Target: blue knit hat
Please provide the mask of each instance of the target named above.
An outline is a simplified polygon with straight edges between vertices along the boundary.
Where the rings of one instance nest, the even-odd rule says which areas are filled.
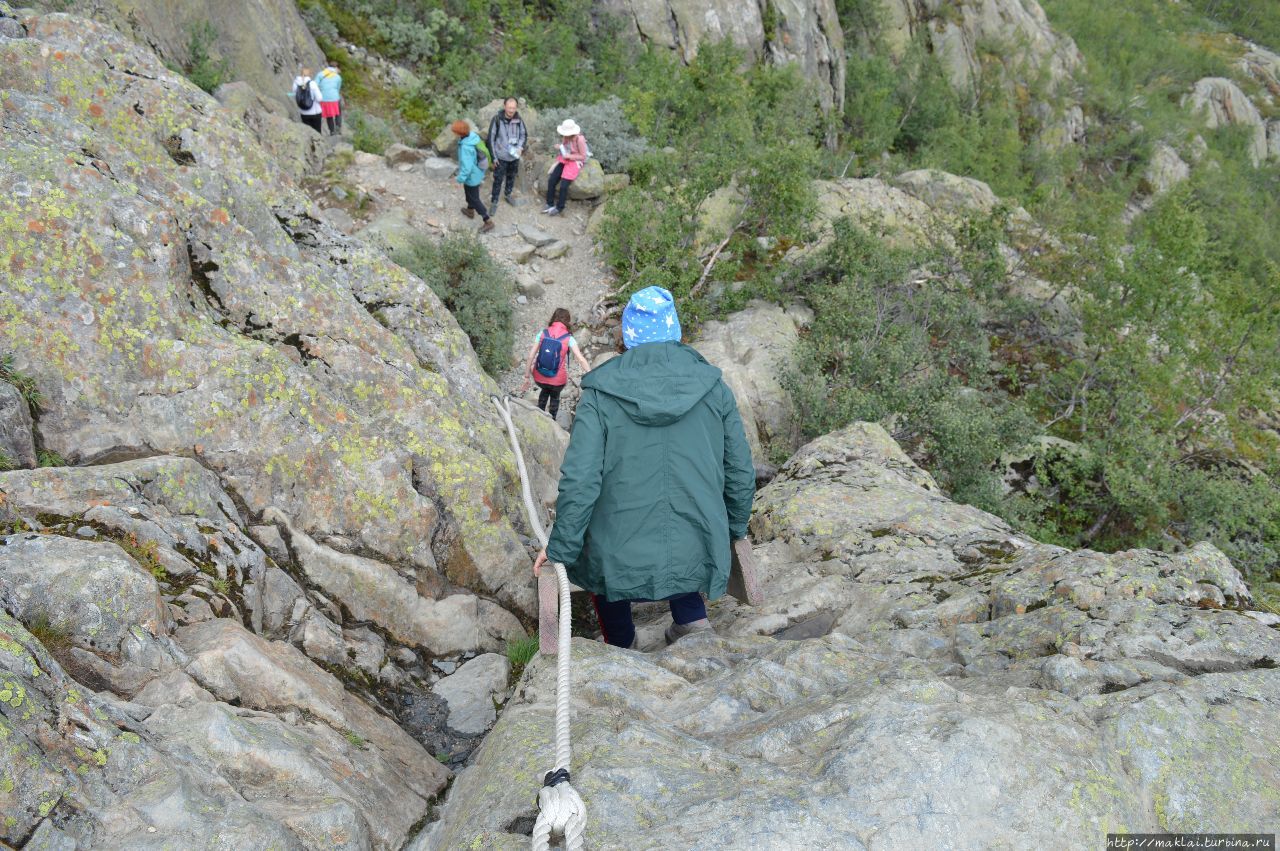
[[[622,319],[623,342],[627,349],[646,343],[677,341],[681,340],[681,329],[673,298],[669,290],[656,286],[649,286],[633,295],[625,308]]]

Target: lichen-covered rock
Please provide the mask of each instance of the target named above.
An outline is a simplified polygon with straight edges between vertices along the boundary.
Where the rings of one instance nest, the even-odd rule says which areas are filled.
[[[208,120],[217,105],[143,49],[111,30],[64,14],[25,17],[28,39],[0,42],[5,147],[0,156],[0,260],[8,271],[0,283],[0,348],[18,352],[19,368],[34,376],[48,404],[41,417],[41,441],[73,463],[168,453],[198,458],[249,513],[248,521],[273,506],[309,535],[346,537],[350,548],[421,574],[420,588],[467,587],[515,609],[532,604],[515,468],[499,421],[487,398],[497,388],[479,367],[464,334],[428,287],[366,246],[321,223],[314,208],[239,120]]]
[[[1190,167],[1171,146],[1159,142],[1155,147],[1142,180],[1141,189],[1152,198],[1159,197],[1190,177]]]
[[[797,63],[807,78],[815,81],[823,109],[838,111],[843,108],[845,70],[844,39],[835,2],[831,0],[746,0],[713,0],[709,3],[690,0],[599,0],[601,6],[616,15],[630,32],[647,43],[673,50],[687,63],[693,60],[702,44],[728,39],[745,51],[750,61],[768,60],[777,64]]]
[[[601,197],[605,192],[605,175],[602,167],[598,160],[589,159],[584,165],[578,176],[571,184],[569,195],[570,199],[577,200],[591,200]]]
[[[1020,537],[994,516],[949,502],[878,425],[856,424],[804,446],[759,495],[752,527],[767,603],[756,609],[726,598],[709,607],[718,634],[698,633],[661,650],[662,606],[639,613],[642,654],[576,639],[573,649],[573,783],[588,805],[587,845],[596,849],[735,847],[748,835],[759,847],[789,847],[821,837],[823,847],[942,847],[964,849],[1031,844],[1086,849],[1105,831],[1199,831],[1226,822],[1236,831],[1264,831],[1280,817],[1280,748],[1266,731],[1280,720],[1280,635],[1252,618],[1218,606],[1249,606],[1249,592],[1225,556],[1207,544],[1177,554],[1072,552]],[[553,755],[549,721],[555,690],[555,659],[537,658],[468,770],[458,776],[438,822],[418,840],[418,848],[509,848]]]
[[[929,205],[898,188],[878,178],[855,179],[848,178],[831,181],[821,180],[814,182],[818,198],[818,211],[816,220],[821,236],[816,245],[824,245],[831,233],[831,223],[838,218],[847,217],[874,233],[880,234],[892,244],[903,246],[922,246],[928,243],[930,236],[942,234],[942,224]]]
[[[71,680],[44,647],[15,620],[0,610],[0,737],[5,743],[0,768],[0,841],[19,847],[34,833],[49,836],[53,827],[39,828],[49,820],[57,821],[57,831],[74,838],[80,848],[134,848],[155,851],[178,844],[189,848],[220,849],[264,848],[301,849],[304,843],[271,815],[245,799],[221,772],[182,749],[165,749],[135,718]]]
[[[245,82],[237,81],[219,86],[214,92],[215,97],[226,111],[241,120],[284,172],[296,181],[319,172],[329,152],[329,148],[319,134],[300,122],[291,108],[281,104],[278,98],[268,97]]]
[[[1233,80],[1219,77],[1208,77],[1197,81],[1190,92],[1184,99],[1184,105],[1194,113],[1202,116],[1207,126],[1211,128],[1238,126],[1248,133],[1249,141],[1248,153],[1255,166],[1268,157],[1267,134],[1266,125],[1259,110]]]
[[[465,663],[452,674],[443,678],[432,687],[432,691],[444,699],[448,706],[448,725],[462,734],[473,735],[485,732],[493,723],[496,717],[495,702],[505,695],[510,674],[510,664],[505,655],[490,653],[480,655]]]
[[[0,381],[0,456],[10,467],[36,467],[37,459],[33,433],[33,423],[27,402],[16,388],[4,381]]]
[[[328,742],[343,736],[358,750],[344,754],[349,761],[355,756],[367,781],[352,780],[348,790],[360,795],[382,796],[382,807],[394,803],[397,812],[379,811],[378,806],[368,807],[364,813],[381,847],[395,847],[394,837],[402,835],[424,814],[427,800],[443,787],[450,773],[401,728],[343,689],[339,680],[314,665],[298,650],[283,642],[269,642],[252,634],[232,620],[220,619],[180,629],[176,637],[191,658],[184,671],[219,700],[248,709],[276,713],[303,712],[322,723]],[[254,756],[266,772],[272,763],[270,757]],[[234,752],[222,756],[228,767],[234,769],[236,761]],[[361,743],[368,744],[367,755]]]
[[[204,28],[213,38],[204,46],[211,58],[225,63],[231,79],[248,81],[260,94],[287,103],[291,81],[305,66],[315,72],[320,68],[323,56],[294,3],[283,0],[233,0],[212,5],[206,0],[109,0],[102,3],[84,4],[86,11],[132,35],[138,42],[149,45],[164,59],[180,67],[189,63],[193,32]]]
[[[795,307],[786,310],[776,305],[753,301],[744,310],[731,314],[722,321],[710,321],[704,324],[691,344],[710,362],[721,369],[725,381],[734,393],[753,456],[759,467],[780,453],[785,457],[793,452],[799,441],[798,421],[782,381],[790,368],[800,330],[811,318],[806,309]]]

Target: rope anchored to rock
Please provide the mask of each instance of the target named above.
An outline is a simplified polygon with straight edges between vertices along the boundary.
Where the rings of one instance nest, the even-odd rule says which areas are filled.
[[[557,654],[557,674],[555,728],[555,761],[553,769],[547,773],[538,795],[539,813],[532,832],[532,851],[549,851],[553,838],[560,837],[566,851],[583,851],[586,820],[585,804],[570,782],[571,743],[570,734],[570,656],[571,646],[570,585],[565,566],[557,561],[554,565],[555,580],[544,570],[539,577],[539,600],[541,652]],[[520,476],[523,502],[533,531],[541,546],[546,547],[548,538],[534,503],[529,477],[509,407],[510,399],[493,397],[493,402],[506,425]],[[558,586],[558,618],[555,603],[556,583]],[[550,640],[552,630],[558,638],[553,646]]]

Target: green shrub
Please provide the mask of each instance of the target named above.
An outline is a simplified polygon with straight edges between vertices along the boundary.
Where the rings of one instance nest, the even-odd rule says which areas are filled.
[[[225,59],[210,54],[210,47],[217,41],[218,33],[209,21],[203,21],[190,27],[188,32],[187,55],[183,73],[197,86],[207,92],[212,92],[230,77],[230,69]]]
[[[624,113],[622,100],[615,94],[595,104],[582,104],[544,111],[539,118],[541,127],[550,132],[566,118],[572,118],[582,127],[594,157],[599,161],[606,171],[613,172],[625,170],[632,159],[646,151],[648,146],[646,141],[638,135]]]
[[[2,449],[0,449],[0,472],[5,472],[15,469],[16,463],[13,458]]]
[[[344,128],[351,134],[351,143],[356,150],[382,155],[390,145],[397,141],[397,136],[389,122],[377,116],[356,108],[344,109]]]
[[[422,238],[392,255],[395,261],[424,280],[442,300],[468,336],[483,368],[494,376],[500,374],[510,366],[514,337],[512,318],[513,283],[480,242],[470,235],[448,236],[438,243]]]
[[[858,420],[882,421],[912,455],[923,460],[955,498],[990,510],[998,508],[1001,494],[996,462],[1002,454],[1029,439],[1035,426],[1024,408],[1000,392],[991,379],[992,365],[983,324],[986,282],[971,274],[952,272],[937,253],[895,249],[848,220],[836,221],[831,245],[795,272],[788,284],[815,309],[815,319],[798,350],[795,370],[787,377],[805,435],[814,437]]]

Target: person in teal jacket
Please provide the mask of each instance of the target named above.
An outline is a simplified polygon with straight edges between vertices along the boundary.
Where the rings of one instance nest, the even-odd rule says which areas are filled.
[[[342,124],[341,111],[341,96],[342,78],[335,62],[327,59],[324,68],[317,76],[316,81],[320,94],[320,103],[322,115],[326,122],[331,136],[341,133]]]
[[[480,198],[479,188],[485,177],[485,170],[481,169],[477,163],[477,147],[481,142],[479,135],[473,131],[465,120],[457,120],[451,125],[451,129],[458,138],[457,153],[459,165],[456,180],[463,185],[467,206],[462,209],[462,213],[469,218],[473,218],[479,212],[483,222],[479,230],[482,234],[491,231],[494,227],[489,214]]]
[[[555,522],[546,548],[534,562],[535,575],[548,559],[566,564],[570,580],[592,593],[607,643],[633,648],[635,639],[631,601],[669,600],[674,623],[667,630],[668,643],[687,633],[710,628],[702,595],[714,599],[726,592],[731,562],[731,540],[745,537],[755,490],[755,470],[734,396],[719,371],[692,348],[679,342],[680,327],[671,293],[651,286],[633,295],[624,312],[622,327],[627,352],[586,374],[561,472]]]

